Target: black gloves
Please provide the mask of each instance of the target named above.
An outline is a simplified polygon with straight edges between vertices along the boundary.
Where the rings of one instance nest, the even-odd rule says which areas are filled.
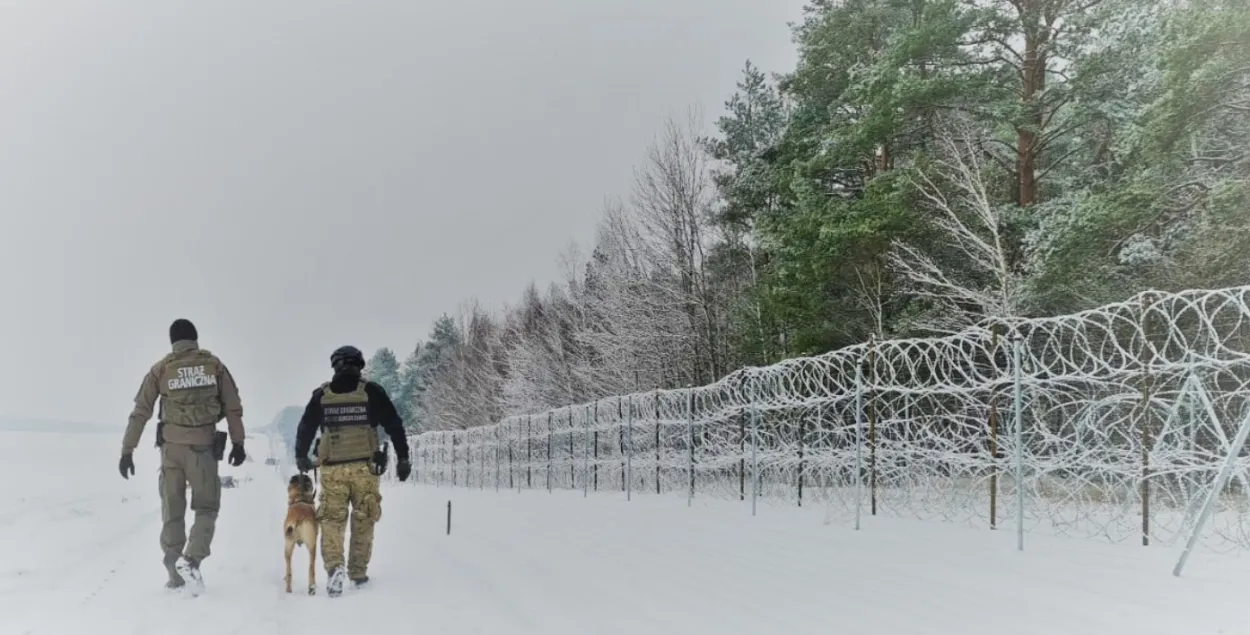
[[[310,459],[305,456],[297,458],[296,462],[297,468],[300,473],[304,473],[308,472],[312,470],[312,463]]]
[[[135,468],[132,455],[131,453],[126,453],[121,456],[119,463],[119,471],[122,477],[126,479],[135,474]],[[235,443],[229,457],[229,461],[231,465],[237,467],[243,464],[246,457],[242,444]]]
[[[406,481],[410,475],[412,467],[410,461],[406,458],[401,458],[397,463],[397,475],[400,481]]]
[[[373,466],[371,471],[375,475],[380,475],[384,474],[387,468],[388,460],[388,454],[382,450],[374,451],[372,462]]]
[[[242,443],[234,443],[229,458],[229,464],[235,467],[242,465],[246,457]]]

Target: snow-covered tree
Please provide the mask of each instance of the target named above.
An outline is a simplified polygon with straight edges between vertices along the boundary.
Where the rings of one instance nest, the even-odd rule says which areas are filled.
[[[926,301],[925,311],[916,320],[914,327],[939,334],[957,332],[988,317],[1009,317],[1021,315],[1025,306],[1023,277],[1006,231],[1013,206],[995,201],[988,184],[993,168],[983,163],[980,148],[983,142],[976,127],[964,117],[953,116],[946,119],[939,140],[939,155],[932,170],[919,170],[915,185],[932,217],[937,236],[933,251],[929,252],[903,241],[896,242],[889,258],[907,292]]]
[[[1238,0],[845,0],[811,0],[794,32],[799,58],[793,71],[770,77],[748,62],[709,138],[698,116],[666,121],[636,167],[630,192],[609,193],[592,242],[559,253],[562,276],[529,284],[510,307],[490,312],[474,301],[443,317],[394,373],[401,407],[415,429],[460,428],[625,392],[712,382],[741,366],[819,353],[867,339],[957,329],[986,317],[1049,314],[1093,307],[1148,287],[1172,289],[1241,283],[1250,275],[1241,247],[1250,237],[1245,211],[1250,200],[1250,5]]]
[[[367,379],[381,385],[394,400],[400,393],[399,371],[397,358],[389,348],[383,347],[376,351],[372,357],[367,362],[364,374]]]
[[[414,430],[418,428],[414,406],[419,400],[425,386],[420,363],[422,357],[423,343],[419,342],[405,359],[398,372],[399,388],[394,398],[397,408],[406,425]]]

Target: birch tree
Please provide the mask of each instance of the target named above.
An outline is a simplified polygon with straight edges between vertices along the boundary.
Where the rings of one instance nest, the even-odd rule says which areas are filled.
[[[937,333],[953,333],[987,318],[1021,315],[1025,300],[1023,278],[1006,231],[1008,206],[995,202],[987,185],[988,167],[983,164],[983,136],[965,117],[949,117],[938,139],[939,155],[932,168],[919,170],[912,181],[924,204],[933,214],[932,222],[938,238],[934,247],[946,253],[941,255],[902,241],[895,241],[888,260],[904,283],[905,292],[926,301],[927,310],[915,318],[910,327]]]

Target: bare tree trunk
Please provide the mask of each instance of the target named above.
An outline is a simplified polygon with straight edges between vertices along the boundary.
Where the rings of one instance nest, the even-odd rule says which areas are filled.
[[[1039,0],[1019,0],[1022,19],[1024,23],[1024,37],[1025,45],[1021,70],[1021,100],[1025,118],[1024,125],[1017,127],[1017,168],[1018,180],[1017,203],[1023,207],[1029,207],[1037,203],[1037,157],[1039,149],[1038,141],[1044,125],[1042,109],[1037,96],[1044,91],[1046,66],[1044,54],[1041,50],[1046,38],[1042,25],[1037,24]]]

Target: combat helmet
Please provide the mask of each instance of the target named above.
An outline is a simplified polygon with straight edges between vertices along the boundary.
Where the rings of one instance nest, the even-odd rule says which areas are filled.
[[[330,356],[331,367],[337,372],[352,368],[359,370],[363,369],[366,364],[364,357],[361,351],[353,346],[348,345],[337,348]]]

